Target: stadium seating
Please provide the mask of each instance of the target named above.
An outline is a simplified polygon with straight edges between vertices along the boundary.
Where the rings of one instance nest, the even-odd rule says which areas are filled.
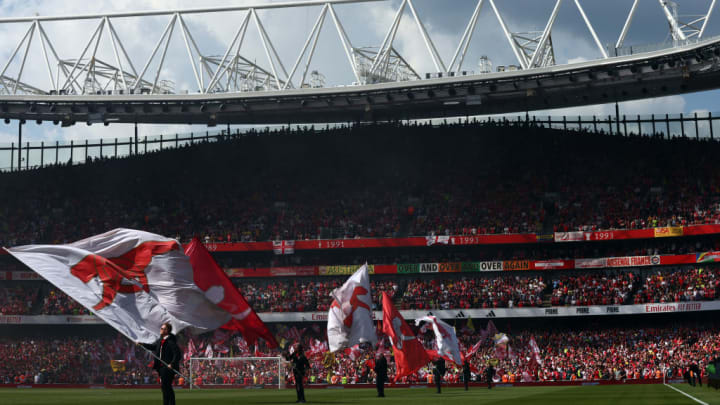
[[[716,300],[720,291],[720,268],[712,266],[690,268],[638,269],[623,271],[604,270],[547,272],[542,275],[510,275],[499,273],[480,275],[459,275],[455,277],[416,277],[411,275],[377,278],[371,280],[373,309],[379,310],[382,291],[388,292],[397,308],[405,310],[421,310],[561,306],[618,305],[629,304]],[[343,277],[307,277],[288,280],[272,278],[256,279],[235,279],[238,289],[257,312],[312,312],[327,311],[332,301],[330,292],[345,282]],[[0,309],[3,315],[82,315],[90,313],[65,294],[45,282],[37,281],[16,286],[0,287]]]
[[[584,381],[650,379],[662,378],[663,366],[657,359],[666,359],[666,377],[681,378],[687,366],[697,363],[703,370],[707,363],[720,355],[720,328],[707,325],[653,328],[619,327],[598,329],[576,328],[569,330],[519,330],[512,334],[507,357],[498,359],[496,382],[580,380]],[[48,383],[101,384],[140,384],[155,383],[156,376],[148,366],[150,357],[125,338],[108,336],[96,338],[66,336],[62,337],[0,338],[0,384],[43,382]],[[194,367],[193,378],[197,383],[234,385],[277,384],[277,362],[238,363],[206,362]],[[309,374],[316,383],[332,383],[332,375],[347,377],[348,383],[372,382],[374,377],[370,364],[373,358],[373,350],[341,351],[329,360],[324,354],[308,351],[311,367]],[[267,356],[280,354],[275,350],[250,348],[241,337],[208,334],[198,337],[185,337],[182,345],[187,353],[187,339],[193,339],[197,352],[187,354],[202,357],[209,345],[215,357],[245,357],[260,354]],[[486,341],[472,360],[473,366],[482,371],[490,358],[499,358],[492,343]],[[325,324],[314,324],[299,330],[305,348],[310,348],[314,341],[323,338]],[[463,347],[468,348],[483,338],[480,325],[474,330],[463,328],[459,335]],[[540,366],[528,364],[533,357],[528,342],[532,336],[540,348]],[[402,382],[425,382],[431,370],[424,368]],[[461,368],[449,364],[446,381],[459,381]],[[124,370],[112,372],[109,360],[124,360]],[[433,339],[430,332],[423,334],[418,335],[430,349]],[[184,361],[181,371],[188,371],[189,363]],[[390,361],[390,375],[394,375],[394,363]],[[480,381],[480,375],[475,375],[473,380]],[[275,330],[282,337],[282,330]],[[527,370],[536,371],[530,375]]]
[[[717,222],[720,218],[719,178],[704,168],[720,148],[716,143],[685,139],[663,140],[656,137],[622,137],[530,127],[472,123],[460,125],[378,125],[325,129],[254,131],[225,140],[119,160],[104,158],[82,166],[52,168],[19,174],[0,173],[0,195],[15,195],[0,208],[4,226],[0,242],[7,246],[41,242],[58,243],[72,241],[119,226],[141,228],[187,241],[196,234],[212,242],[257,240],[374,237],[417,235],[524,233],[600,229],[627,229]],[[163,182],[147,174],[162,173]],[[34,186],[25,186],[30,175]],[[643,176],[627,176],[641,170]]]

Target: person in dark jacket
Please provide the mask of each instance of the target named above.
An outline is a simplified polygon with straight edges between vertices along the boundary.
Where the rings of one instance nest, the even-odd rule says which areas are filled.
[[[161,389],[163,397],[163,405],[175,405],[175,396],[172,385],[176,373],[179,368],[180,361],[182,357],[182,353],[177,344],[176,337],[172,332],[172,327],[170,323],[166,322],[161,325],[160,334],[160,338],[153,344],[141,344],[147,349],[153,351],[156,357],[153,364],[153,369],[157,371],[161,382]]]
[[[466,359],[463,363],[463,377],[464,387],[467,392],[469,389],[469,384],[471,376],[470,366],[469,365],[469,361]]]
[[[692,385],[695,386],[695,381],[700,385],[698,386],[702,387],[702,379],[701,372],[700,368],[697,363],[694,363],[690,365],[690,369],[692,372],[694,377],[695,377]]]
[[[444,358],[438,358],[434,363],[434,375],[437,391],[437,393],[441,393],[441,388],[442,380],[446,371],[445,362]]]
[[[489,364],[485,371],[487,381],[488,385],[488,389],[492,389],[492,381],[494,374],[495,376],[495,371],[494,367],[490,364]]]
[[[296,403],[305,403],[306,401],[304,395],[303,379],[306,372],[310,367],[309,362],[304,354],[303,349],[301,345],[297,345],[291,353],[283,353],[286,360],[292,363],[293,376],[295,380],[297,398]]]
[[[374,370],[376,374],[376,379],[377,397],[384,397],[384,384],[387,379],[387,374],[388,366],[387,361],[384,355],[379,355],[375,362],[375,366]]]

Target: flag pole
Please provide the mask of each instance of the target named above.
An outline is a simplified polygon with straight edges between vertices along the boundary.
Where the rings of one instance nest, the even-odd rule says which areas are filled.
[[[193,383],[191,379],[182,374],[177,370],[173,369],[168,363],[164,361],[159,357],[152,351],[145,347],[142,343],[136,341],[136,345],[140,347],[148,353],[152,355],[155,359],[159,361],[164,365],[172,370],[178,375],[188,381],[190,386],[192,387]],[[196,388],[200,389],[199,385],[195,385]]]

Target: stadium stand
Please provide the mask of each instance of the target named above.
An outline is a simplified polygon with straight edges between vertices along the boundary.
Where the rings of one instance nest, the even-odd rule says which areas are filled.
[[[498,273],[479,275],[462,274],[451,277],[396,275],[373,276],[371,284],[373,303],[381,303],[382,292],[388,292],[399,310],[417,310],[564,306],[614,305],[716,300],[720,291],[720,268],[712,266],[650,269],[575,271],[554,271],[521,276]],[[310,312],[327,311],[332,301],[330,292],[342,284],[345,278],[328,276],[324,277],[298,277],[291,280],[280,280],[273,278],[234,278],[238,289],[257,312]],[[82,315],[91,313],[62,292],[43,281],[21,283],[15,286],[0,286],[0,311],[5,315]],[[377,304],[373,309],[382,310]]]
[[[278,256],[272,250],[212,252],[229,274],[239,268],[249,274],[233,277],[234,283],[258,313],[326,312],[331,304],[330,292],[344,282],[346,275],[252,277],[253,271],[264,268],[292,270],[305,266],[410,265],[490,261],[589,260],[595,258],[689,256],[690,262],[662,266],[654,262],[638,267],[554,270],[372,274],[373,309],[378,310],[382,291],[388,292],[399,310],[424,310],[613,306],[718,300],[720,284],[716,264],[701,262],[701,255],[720,250],[719,234],[680,235],[613,241],[554,242],[552,232],[648,229],[720,223],[720,180],[712,165],[719,149],[718,142],[653,136],[621,137],[595,133],[478,122],[462,124],[420,125],[381,124],[320,129],[250,131],[217,141],[121,159],[97,159],[80,166],[65,165],[18,173],[0,173],[0,194],[16,196],[0,207],[0,244],[7,246],[35,243],[67,243],[117,227],[137,228],[187,241],[198,235],[208,246],[223,243],[322,239],[337,242],[361,238],[380,238],[536,234],[538,243],[302,250]],[[496,320],[511,337],[511,353],[498,361],[496,382],[682,378],[693,363],[703,368],[720,354],[720,329],[701,312],[678,315],[625,315],[549,321],[547,325],[530,325],[533,320]],[[69,325],[52,334],[31,337],[22,324],[9,326],[0,333],[0,383],[124,384],[138,385],[156,382],[144,353],[102,325],[83,325],[84,335]],[[17,280],[6,276],[0,280],[0,314],[76,318],[90,313],[44,280]],[[314,383],[370,382],[373,378],[371,351],[360,348],[328,357],[321,351],[310,353]],[[201,385],[235,385],[278,384],[276,363],[203,363],[192,375]],[[238,335],[183,336],[186,354],[192,339],[196,356],[227,356],[279,355],[263,346],[252,348]],[[309,349],[324,341],[324,322],[271,325],[284,343],[301,342]],[[463,319],[453,321],[465,349],[484,339],[485,319],[472,327]],[[498,355],[487,341],[472,361],[478,370]],[[28,272],[24,267],[6,255],[0,256],[0,275]],[[541,348],[541,364],[530,364],[529,338],[533,337]],[[429,369],[423,369],[403,382],[428,382]],[[451,366],[446,381],[459,381],[460,371]],[[124,371],[113,371],[109,360],[123,360]],[[431,336],[414,327],[429,349]]]
[[[650,136],[616,137],[594,133],[482,123],[453,125],[378,125],[322,129],[254,131],[220,141],[124,159],[97,160],[82,166],[52,168],[17,174],[1,174],[1,194],[18,196],[1,207],[3,245],[67,242],[120,226],[140,228],[186,240],[198,234],[213,242],[332,238],[521,233],[548,233],[554,231],[645,228],[719,222],[718,178],[707,167],[718,147],[715,142],[678,138],[670,140]],[[161,183],[147,173],[164,173]],[[24,187],[30,179],[36,187]],[[644,176],[627,176],[640,171]],[[85,191],[90,183],[95,192]]]
[[[632,380],[661,378],[664,372],[668,378],[681,378],[688,364],[698,364],[701,368],[720,355],[720,328],[708,322],[690,324],[686,322],[671,326],[648,328],[629,325],[608,327],[563,327],[553,330],[545,328],[513,330],[510,353],[497,364],[496,382],[535,381],[564,381]],[[126,339],[110,334],[102,337],[61,336],[34,338],[0,338],[0,354],[4,360],[0,365],[0,382],[7,384],[22,383],[128,384],[133,385],[153,383],[156,377],[147,366],[150,358]],[[345,377],[348,384],[372,381],[372,353],[362,350],[345,350],[332,357],[307,349],[311,365],[310,378],[317,383],[341,383],[341,377]],[[240,385],[277,384],[277,362],[233,363],[206,362],[195,369],[196,383],[206,385]],[[263,355],[268,356],[280,354],[274,350],[252,348],[239,336],[210,333],[199,337],[190,337],[199,352],[205,352],[209,346],[215,357]],[[324,324],[304,324],[296,329],[305,347],[310,348],[323,337]],[[468,348],[482,338],[480,324],[474,331],[458,325],[459,337],[464,347]],[[498,357],[489,341],[472,360],[474,367],[481,371],[488,360]],[[541,365],[528,365],[532,356],[528,343],[531,337],[536,340],[541,352]],[[431,370],[425,368],[406,378],[406,382],[426,382]],[[450,366],[445,380],[458,382],[462,371],[456,366]],[[109,366],[112,359],[124,360],[124,371],[114,373]],[[418,329],[421,338],[429,349],[434,337]],[[537,370],[532,376],[523,372],[527,370]],[[480,382],[482,376],[477,374],[472,379]],[[182,368],[188,370],[189,364],[185,361]],[[663,371],[661,360],[668,365]],[[29,363],[28,358],[38,359]],[[275,330],[281,336],[283,330]]]

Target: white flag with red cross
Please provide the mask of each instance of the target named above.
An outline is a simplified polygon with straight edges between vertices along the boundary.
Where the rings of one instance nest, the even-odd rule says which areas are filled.
[[[176,240],[146,232],[127,229],[116,229],[108,232],[66,245],[32,245],[9,248],[8,252],[131,340],[149,343],[157,340],[161,323],[170,322],[174,333],[190,326],[197,332],[213,330],[227,323],[231,318],[231,314],[214,304],[213,297],[206,294],[195,282],[193,267]]]
[[[438,351],[439,356],[449,358],[458,365],[462,365],[462,361],[459,348],[459,343],[454,328],[448,324],[434,316],[429,315],[415,320],[416,326],[424,321],[429,323],[432,327],[435,334]]]
[[[377,341],[377,336],[373,320],[370,284],[367,263],[358,269],[342,286],[334,290],[331,295],[334,299],[329,310],[327,332],[330,351],[335,352],[343,348],[348,348],[361,343],[371,343],[375,345]]]

